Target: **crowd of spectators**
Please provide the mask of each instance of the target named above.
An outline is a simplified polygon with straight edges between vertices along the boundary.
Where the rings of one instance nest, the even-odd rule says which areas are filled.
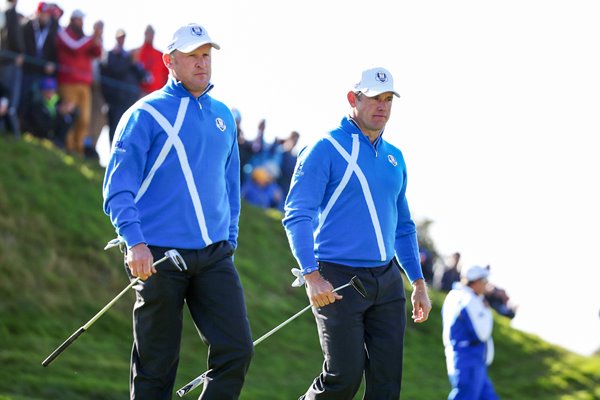
[[[97,159],[96,144],[103,129],[108,128],[109,143],[112,143],[117,125],[123,113],[139,98],[162,87],[168,79],[168,71],[162,60],[162,52],[153,46],[155,29],[148,24],[144,32],[144,43],[139,47],[129,51],[124,47],[127,35],[124,29],[117,29],[112,49],[105,50],[104,25],[102,21],[94,21],[91,36],[84,33],[85,12],[76,8],[67,18],[57,3],[39,2],[35,10],[22,14],[17,9],[18,0],[6,0],[6,5],[0,11],[0,132],[20,137],[23,131],[38,137],[47,139],[70,154]],[[260,207],[282,209],[296,161],[295,149],[299,138],[298,132],[292,132],[288,137],[268,142],[265,137],[266,120],[260,121],[255,139],[247,140],[241,126],[241,113],[236,109],[232,109],[237,123],[241,166],[242,196],[248,202]]]
[[[263,208],[283,209],[283,204],[288,192],[294,168],[297,160],[296,147],[300,136],[298,132],[292,131],[287,138],[277,138],[271,143],[265,139],[266,120],[263,119],[259,122],[255,138],[251,140],[247,139],[241,126],[241,114],[239,110],[234,108],[232,111],[236,121],[238,134],[238,143],[240,155],[241,193],[243,199],[250,203]]]
[[[92,26],[92,35],[86,35],[84,31],[85,13],[77,8],[67,17],[57,3],[39,2],[35,10],[21,14],[17,8],[18,0],[7,0],[0,12],[0,131],[19,137],[23,131],[53,141],[55,145],[74,155],[97,157],[95,146],[102,129],[107,125],[111,142],[118,121],[125,110],[144,94],[163,86],[169,73],[162,63],[162,52],[153,47],[154,29],[149,25],[145,31],[145,40],[142,46],[131,51],[124,50],[126,32],[121,28],[116,33],[114,47],[107,52],[104,48],[104,25],[102,21],[95,21]]]

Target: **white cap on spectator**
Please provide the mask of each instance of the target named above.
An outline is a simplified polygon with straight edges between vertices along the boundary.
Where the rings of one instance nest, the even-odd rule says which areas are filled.
[[[79,9],[75,9],[72,13],[71,15],[71,19],[76,18],[84,18],[85,16],[85,14],[80,10]]]
[[[395,90],[394,92],[393,78],[390,72],[384,68],[379,67],[368,69],[363,71],[359,82],[354,85],[352,91],[362,93],[368,97],[375,97],[382,93],[389,92],[393,93],[396,97],[401,97]]]
[[[469,282],[472,282],[489,277],[489,268],[485,268],[477,265],[471,265],[471,266],[461,269],[461,276]]]
[[[202,45],[209,44],[216,49],[220,49],[220,46],[211,39],[206,29],[199,25],[194,23],[190,23],[179,28],[174,34],[171,41],[167,46],[167,52],[170,53],[176,50],[185,53],[190,53]]]

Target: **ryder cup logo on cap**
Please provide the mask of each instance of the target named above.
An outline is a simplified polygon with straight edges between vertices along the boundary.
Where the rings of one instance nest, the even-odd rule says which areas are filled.
[[[401,96],[393,89],[393,78],[390,72],[384,68],[378,67],[369,69],[362,72],[361,79],[357,84],[355,84],[352,90],[355,92],[360,92],[369,97],[373,97],[386,92],[390,92],[399,97]]]
[[[185,53],[190,53],[202,45],[209,44],[216,49],[220,49],[219,45],[213,41],[212,41],[207,32],[203,27],[197,24],[192,23],[181,27],[175,32],[171,41],[167,46],[167,52],[170,53],[176,50]]]

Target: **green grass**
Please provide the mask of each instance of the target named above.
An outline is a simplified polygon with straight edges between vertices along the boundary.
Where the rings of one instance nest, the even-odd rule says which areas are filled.
[[[114,231],[101,207],[101,184],[104,171],[97,166],[66,155],[46,143],[31,139],[19,141],[0,135],[0,321],[0,400],[75,399],[127,399],[129,354],[131,347],[131,310],[134,294],[128,293],[46,369],[40,362],[65,339],[87,321],[128,284],[118,250],[102,251],[106,242],[114,236]],[[600,358],[579,356],[511,328],[506,319],[497,318],[495,330],[496,360],[489,372],[502,399],[592,400],[600,398]],[[302,289],[289,287],[293,277],[289,271],[294,264],[278,214],[257,209],[244,204],[240,224],[239,250],[236,254],[236,263],[244,286],[253,335],[257,338],[305,306],[307,299]],[[296,399],[320,370],[322,359],[312,313],[307,312],[257,347],[241,399]],[[432,291],[434,308],[430,320],[422,325],[409,324],[406,337],[403,399],[446,399],[449,390],[442,347],[440,308],[444,294]],[[176,386],[180,387],[206,369],[206,350],[190,320],[186,318],[180,366]],[[189,394],[189,398],[197,398],[198,392]]]

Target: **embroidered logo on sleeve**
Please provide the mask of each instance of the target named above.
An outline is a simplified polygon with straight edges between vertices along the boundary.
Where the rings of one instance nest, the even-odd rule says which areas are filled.
[[[223,120],[219,116],[215,121],[217,128],[223,132],[226,128],[226,126]]]
[[[116,141],[114,146],[115,150],[115,152],[118,152],[125,153],[126,151],[124,144],[124,142],[119,140],[120,141]]]
[[[388,161],[395,167],[396,167],[398,163],[397,162],[397,161],[394,156],[390,154],[389,156],[388,154]]]

